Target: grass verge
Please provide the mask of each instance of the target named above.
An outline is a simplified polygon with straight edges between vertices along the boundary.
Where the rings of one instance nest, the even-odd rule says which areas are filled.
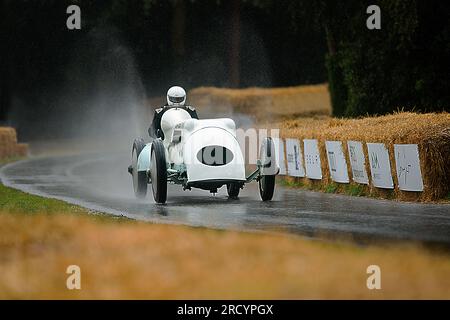
[[[450,298],[450,257],[444,253],[430,252],[414,245],[396,245],[392,247],[359,247],[346,243],[331,244],[289,236],[241,233],[180,226],[156,225],[123,219],[113,219],[100,215],[88,215],[88,210],[59,201],[33,196],[0,185],[0,298],[63,299],[75,298],[100,299],[110,298],[163,299],[244,298],[261,299],[278,298],[369,299],[394,298]],[[382,272],[382,290],[368,290],[366,268],[373,264],[380,265]],[[74,264],[81,267],[81,290],[67,290],[66,285],[66,267]]]
[[[0,158],[0,167],[9,163],[15,162],[18,161],[25,159],[26,159],[26,157],[20,156],[9,156],[11,157],[6,157]]]
[[[366,186],[356,183],[352,182],[348,184],[341,184],[333,182],[325,183],[316,180],[308,181],[307,179],[290,177],[278,177],[277,182],[281,185],[288,187],[301,189],[305,190],[329,193],[338,194],[342,194],[350,196],[363,197],[367,197],[379,199],[388,199],[395,200],[395,192],[392,190],[383,190],[383,193],[368,192],[368,188]]]

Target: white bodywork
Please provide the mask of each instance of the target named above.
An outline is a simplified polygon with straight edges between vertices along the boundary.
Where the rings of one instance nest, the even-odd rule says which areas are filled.
[[[168,168],[185,169],[187,173],[188,183],[194,182],[218,180],[230,181],[231,180],[245,182],[245,165],[241,149],[236,138],[236,130],[234,120],[226,118],[202,120],[192,119],[187,111],[179,108],[173,108],[164,113],[161,120],[161,127],[164,134],[164,138],[163,142],[166,152],[166,159]],[[225,164],[215,165],[207,165],[201,162],[198,157],[199,152],[203,152],[205,147],[210,147],[215,146],[227,148],[232,154],[231,161],[227,160]],[[141,152],[138,159],[138,171],[145,171],[150,169],[151,142]]]

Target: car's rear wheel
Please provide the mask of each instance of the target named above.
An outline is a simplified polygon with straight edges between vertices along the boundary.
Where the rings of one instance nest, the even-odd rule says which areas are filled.
[[[259,181],[259,186],[260,196],[263,201],[268,201],[272,200],[274,192],[275,186],[275,175],[271,174],[267,175],[261,174]],[[274,149],[273,141],[271,137],[264,138],[261,148],[261,158],[264,159],[263,164],[265,166],[273,166],[274,164],[272,157],[272,152]]]
[[[146,171],[138,171],[138,158],[141,152],[145,146],[143,139],[135,139],[132,150],[132,161],[131,170],[132,178],[134,193],[137,198],[144,198],[147,193],[147,175]]]
[[[156,203],[163,204],[167,201],[167,168],[166,163],[165,150],[163,144],[160,140],[154,140],[152,144],[151,159],[151,163],[150,174],[154,199]]]
[[[239,195],[240,189],[241,189],[239,184],[237,183],[228,183],[227,186],[227,191],[229,198],[233,199],[237,199]]]

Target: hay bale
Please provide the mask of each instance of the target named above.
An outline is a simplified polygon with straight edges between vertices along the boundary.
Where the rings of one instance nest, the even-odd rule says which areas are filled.
[[[450,113],[436,113],[420,114],[408,112],[401,112],[390,115],[379,117],[370,117],[358,119],[300,119],[285,121],[277,125],[281,128],[281,136],[302,139],[309,138],[318,139],[324,179],[320,183],[325,186],[332,183],[329,173],[325,147],[325,141],[342,141],[350,178],[351,172],[348,152],[346,145],[349,140],[384,143],[389,150],[392,174],[395,186],[394,191],[384,190],[370,186],[362,186],[364,193],[372,195],[403,200],[426,201],[433,201],[446,197],[450,191],[450,167],[448,163],[450,156]],[[394,152],[394,144],[417,144],[419,148],[419,153],[424,186],[424,192],[409,192],[399,190],[395,165]],[[364,143],[364,151],[366,158],[367,171],[370,178],[367,147]],[[303,183],[311,185],[310,179],[303,179]]]
[[[0,159],[5,158],[17,156],[25,156],[28,152],[28,146],[21,144],[17,144],[17,137],[15,129],[10,127],[0,127]]]
[[[189,92],[188,97],[192,104],[200,109],[206,107],[210,107],[220,109],[227,108],[239,113],[245,113],[253,116],[258,120],[273,120],[274,118],[283,119],[292,118],[293,116],[318,115],[331,115],[331,104],[327,84],[315,85],[280,88],[261,88],[231,89],[208,87],[202,87],[194,89]]]
[[[0,142],[3,144],[13,144],[17,143],[16,132],[14,128],[6,127],[0,127]]]
[[[13,153],[17,141],[15,129],[8,127],[3,127],[1,128],[0,129],[0,157],[3,158],[10,157]]]
[[[26,157],[28,154],[29,147],[28,144],[22,143],[20,143],[16,145],[15,154],[15,156],[22,157]]]

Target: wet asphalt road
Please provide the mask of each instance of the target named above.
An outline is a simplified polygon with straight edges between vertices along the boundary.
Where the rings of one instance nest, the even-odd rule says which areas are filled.
[[[159,223],[171,223],[225,229],[256,231],[269,231],[293,233],[310,237],[341,237],[354,239],[358,241],[374,240],[413,240],[423,242],[450,245],[450,205],[429,205],[410,203],[403,203],[287,189],[277,186],[273,202],[260,202],[256,183],[249,184],[242,192],[239,200],[229,200],[223,187],[215,197],[205,190],[182,191],[180,186],[169,185],[167,205],[156,205],[153,201],[150,188],[147,198],[142,200],[135,199],[132,193],[131,176],[125,171],[130,161],[128,153],[118,153],[102,154],[91,153],[78,155],[34,158],[10,164],[0,169],[0,178],[5,185],[34,194],[60,199],[94,210],[141,220]]]

